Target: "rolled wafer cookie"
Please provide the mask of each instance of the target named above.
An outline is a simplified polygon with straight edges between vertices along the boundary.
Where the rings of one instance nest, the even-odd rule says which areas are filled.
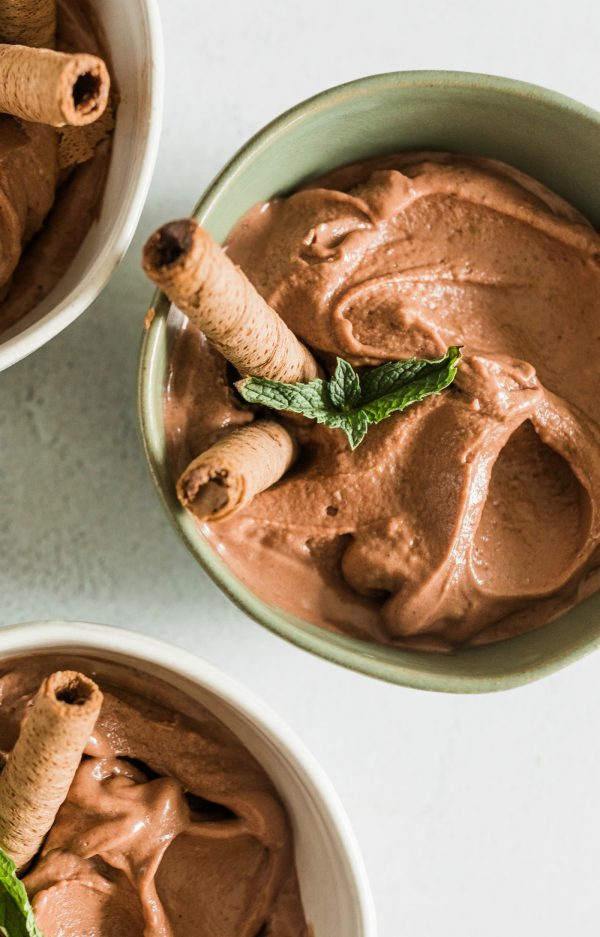
[[[109,99],[108,105],[99,119],[83,127],[66,126],[58,130],[59,141],[58,145],[59,167],[62,169],[86,162],[96,154],[98,146],[113,133],[115,125],[115,110]]]
[[[15,43],[41,48],[53,48],[55,44],[56,24],[56,0],[0,0],[0,42]]]
[[[145,272],[212,342],[226,359],[236,367],[240,373],[289,383],[312,380],[318,373],[317,364],[309,351],[296,337],[280,317],[259,294],[240,268],[235,265],[211,236],[191,218],[166,224],[153,234],[144,247],[143,264]]]
[[[110,86],[110,77],[106,66],[102,59],[86,53],[69,54],[46,49],[30,48],[26,46],[2,44],[0,48],[0,111],[28,121],[47,124],[55,127],[70,126],[79,127],[92,123],[104,113],[108,102]]]
[[[255,495],[276,483],[291,466],[297,455],[297,447],[292,437],[282,425],[270,420],[260,420],[231,432],[195,459],[181,475],[177,484],[177,492],[180,502],[201,520],[219,521],[227,518],[251,501]]]
[[[72,671],[58,671],[44,680],[23,723],[19,737],[0,777],[0,848],[12,858],[19,870],[23,869],[36,854],[53,823],[60,806],[64,802],[101,708],[103,696],[97,685],[85,675]]]

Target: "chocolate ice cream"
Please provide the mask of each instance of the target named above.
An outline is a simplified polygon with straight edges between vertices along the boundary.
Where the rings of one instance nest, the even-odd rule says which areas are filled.
[[[31,310],[54,288],[71,263],[97,214],[106,179],[111,151],[110,123],[106,120],[94,131],[80,132],[78,136],[64,134],[53,127],[31,122],[6,114],[0,114],[0,332],[6,331]],[[100,29],[86,0],[58,0],[57,15],[56,49],[66,52],[86,52],[108,59],[108,53]]]
[[[365,441],[353,453],[340,430],[283,421],[300,445],[299,461],[277,485],[259,494],[234,517],[203,527],[227,563],[262,599],[320,625],[368,639],[440,650],[507,637],[548,622],[599,587],[598,552],[600,541],[600,380],[596,359],[600,345],[600,236],[577,210],[524,173],[491,159],[435,153],[399,154],[343,168],[289,196],[254,207],[238,224],[226,243],[229,256],[240,265],[262,296],[329,371],[337,354],[359,368],[408,357],[435,358],[452,345],[463,346],[463,358],[453,387],[370,429]],[[226,363],[197,329],[188,324],[175,344],[165,405],[165,418],[174,480],[196,456],[232,429],[253,421],[258,414],[236,395]]]
[[[160,680],[124,666],[87,659],[41,655],[4,662],[0,671],[0,748],[5,755],[13,748],[24,716],[44,677],[64,667],[88,675],[99,685],[105,700],[67,798],[24,881],[43,937],[255,937],[308,937],[295,867],[292,834],[287,813],[269,777],[238,739],[202,706]]]

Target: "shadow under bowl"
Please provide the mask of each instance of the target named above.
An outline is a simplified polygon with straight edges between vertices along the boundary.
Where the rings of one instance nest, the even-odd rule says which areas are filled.
[[[295,189],[300,183],[344,164],[402,150],[438,149],[497,158],[518,167],[570,201],[600,230],[600,188],[597,183],[600,160],[600,114],[562,95],[518,81],[472,73],[421,71],[384,74],[362,79],[323,92],[286,112],[253,137],[234,157],[203,195],[193,215],[221,242],[239,218],[255,203]],[[486,692],[511,688],[548,675],[597,648],[600,643],[600,592],[546,626],[517,637],[480,647],[443,654],[390,647],[332,633],[262,601],[232,573],[193,519],[178,503],[167,463],[163,408],[166,379],[175,326],[168,320],[169,302],[160,293],[155,296],[142,344],[139,378],[139,410],[142,436],[150,469],[167,512],[190,550],[223,591],[252,618],[287,640],[330,661],[377,678],[411,687],[446,692]]]

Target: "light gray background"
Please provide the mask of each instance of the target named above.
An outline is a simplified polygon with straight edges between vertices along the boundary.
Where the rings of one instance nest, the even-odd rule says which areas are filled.
[[[80,618],[123,625],[174,641],[220,666],[259,692],[298,732],[331,775],[355,827],[366,860],[377,905],[381,937],[565,937],[591,937],[600,928],[600,732],[600,653],[535,686],[483,699],[426,695],[381,684],[323,663],[271,636],[233,607],[198,568],[166,520],[150,482],[137,438],[135,379],[142,318],[151,292],[138,267],[143,238],[162,220],[188,213],[205,185],[244,140],[277,113],[322,88],[369,73],[408,68],[455,68],[505,74],[549,86],[599,108],[600,11],[593,0],[462,0],[303,2],[162,0],[167,62],[166,114],[157,171],[135,243],[104,294],[82,318],[48,346],[0,376],[0,588],[3,623],[46,617]]]

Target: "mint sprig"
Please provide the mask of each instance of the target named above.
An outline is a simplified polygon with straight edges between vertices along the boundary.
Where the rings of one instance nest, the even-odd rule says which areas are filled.
[[[15,863],[0,849],[0,933],[5,937],[43,937],[36,924],[33,911],[24,885],[18,877]]]
[[[400,361],[392,361],[366,371],[359,375],[347,361],[337,357],[336,368],[329,382],[319,378],[307,383],[288,384],[261,378],[249,377],[236,383],[237,389],[247,402],[258,404],[277,410],[298,413],[330,427],[342,429],[346,434],[351,448],[355,449],[363,440],[370,424],[378,423],[395,413],[433,394],[438,394],[452,383],[456,375],[461,353],[459,346],[451,346],[443,357],[433,360],[413,358]]]

